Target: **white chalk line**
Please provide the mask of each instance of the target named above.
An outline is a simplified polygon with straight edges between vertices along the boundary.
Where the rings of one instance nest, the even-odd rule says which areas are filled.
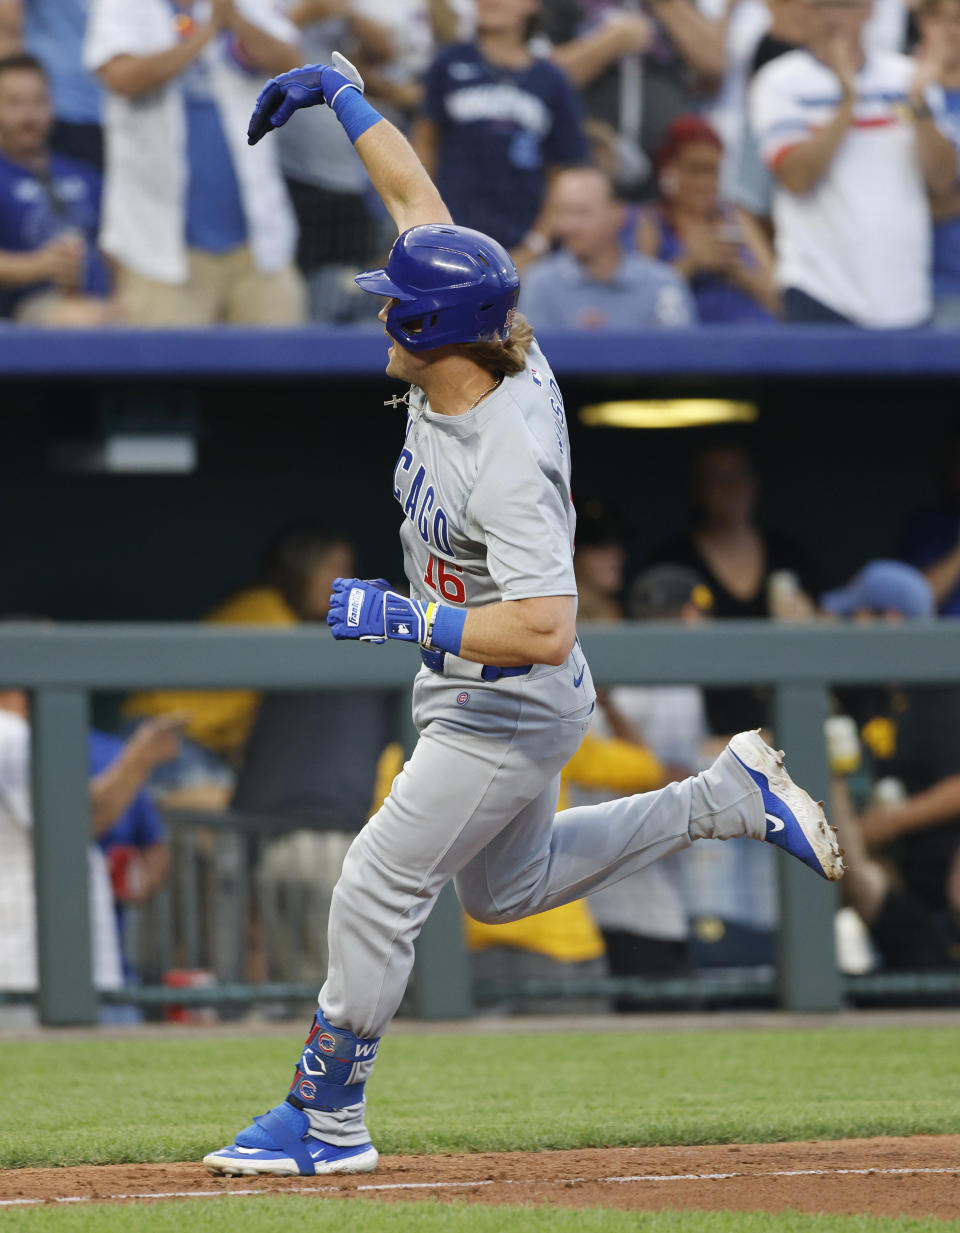
[[[686,1181],[731,1180],[735,1179],[852,1176],[960,1175],[960,1167],[921,1167],[873,1168],[848,1168],[676,1174],[646,1174],[602,1177],[578,1177],[547,1179],[483,1179],[471,1181],[451,1181],[363,1184],[349,1189],[364,1192],[380,1192],[404,1190],[470,1189],[504,1185],[539,1186],[566,1186],[584,1184],[663,1183]],[[62,1203],[75,1203],[215,1197],[249,1197],[255,1195],[279,1193],[344,1193],[342,1186],[331,1185],[309,1186],[285,1186],[282,1192],[259,1190],[202,1190],[124,1193],[96,1196],[56,1196],[52,1198],[21,1198],[0,1200],[0,1207],[38,1205],[51,1202]]]

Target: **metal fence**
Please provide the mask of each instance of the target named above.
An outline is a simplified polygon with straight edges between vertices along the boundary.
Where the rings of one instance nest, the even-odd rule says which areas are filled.
[[[9,625],[0,628],[0,683],[29,689],[32,696],[32,770],[40,1019],[48,1025],[95,1023],[99,999],[93,985],[86,853],[90,832],[86,738],[90,692],[154,688],[407,691],[418,662],[412,648],[394,643],[379,648],[333,643],[324,629],[276,631],[197,626]],[[828,777],[823,732],[830,684],[925,684],[960,681],[960,622],[916,623],[902,627],[783,626],[761,621],[726,623],[694,629],[673,625],[590,626],[581,637],[597,684],[769,685],[773,688],[776,741],[788,750],[791,773],[816,796],[827,797]],[[834,957],[833,919],[837,891],[791,860],[779,862],[778,1001],[785,1009],[819,1011],[838,1009],[843,992]],[[454,1017],[471,1013],[471,993],[455,898],[447,888],[418,942],[414,1011],[426,1017]],[[169,989],[146,989],[139,1000],[170,1001]],[[249,1000],[251,987],[220,990],[221,996]],[[408,747],[416,737],[408,717],[402,737]],[[271,997],[270,986],[256,988],[256,997]]]

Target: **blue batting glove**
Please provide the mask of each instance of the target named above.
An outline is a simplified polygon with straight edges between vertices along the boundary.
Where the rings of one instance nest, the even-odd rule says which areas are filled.
[[[248,128],[248,145],[255,145],[270,131],[285,124],[297,110],[326,103],[332,107],[337,94],[347,87],[363,93],[364,85],[362,77],[353,65],[338,52],[333,52],[333,65],[308,65],[285,73],[268,81],[259,96]]]
[[[353,639],[383,644],[388,638],[420,643],[424,641],[427,631],[427,604],[407,598],[391,590],[385,580],[364,580],[353,578],[336,578],[334,582],[327,622],[335,639]]]

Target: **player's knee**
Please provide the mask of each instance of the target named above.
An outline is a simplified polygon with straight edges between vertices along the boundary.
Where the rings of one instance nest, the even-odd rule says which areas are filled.
[[[456,888],[460,903],[465,912],[479,923],[488,925],[505,924],[522,917],[526,913],[514,911],[513,907],[495,902],[486,888],[479,886],[464,885],[458,880]]]

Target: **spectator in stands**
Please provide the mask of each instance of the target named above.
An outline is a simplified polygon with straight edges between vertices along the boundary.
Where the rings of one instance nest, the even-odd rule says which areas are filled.
[[[848,799],[839,799],[836,821],[841,827],[853,877],[848,897],[868,925],[888,966],[939,966],[956,942],[960,840],[960,691],[954,685],[904,688],[891,685],[883,691],[888,699],[883,713],[866,720],[856,693],[875,703],[877,691],[838,691],[842,703],[854,717],[874,754],[876,774],[899,787],[896,803],[873,802],[854,825]],[[861,624],[929,619],[935,613],[932,589],[921,573],[899,562],[872,561],[845,586],[822,597],[823,610]],[[897,879],[867,855],[864,845],[894,858]],[[881,721],[893,730],[883,749],[870,731]]]
[[[808,48],[783,55],[758,72],[751,91],[751,119],[764,159],[776,178],[774,213],[776,227],[777,275],[787,321],[805,323],[846,323],[875,327],[909,327],[923,324],[931,316],[930,267],[931,216],[928,196],[947,193],[957,174],[957,152],[936,126],[930,104],[935,64],[864,50],[863,30],[872,10],[868,0],[807,0]]]
[[[758,494],[756,473],[746,449],[733,438],[705,447],[695,456],[693,467],[694,528],[687,535],[664,546],[656,554],[658,561],[686,565],[704,579],[714,598],[713,616],[720,619],[771,616],[769,579],[777,572],[787,571],[796,576],[801,592],[793,615],[797,620],[814,615],[815,609],[809,596],[817,593],[816,578],[807,553],[785,535],[758,526],[754,518]]]
[[[700,324],[769,323],[780,307],[773,283],[773,254],[768,244],[740,228],[733,215],[720,202],[719,191],[722,145],[715,132],[703,119],[693,115],[679,117],[671,125],[656,157],[660,201],[641,216],[639,251],[672,265],[691,287]]]
[[[920,571],[899,561],[889,560],[873,560],[866,565],[845,585],[820,597],[820,608],[828,619],[841,618],[863,624],[881,619],[891,623],[898,623],[905,619],[929,618],[936,613],[931,585]],[[834,709],[853,720],[866,746],[878,764],[886,763],[895,753],[897,746],[896,730],[900,715],[908,709],[908,696],[897,685],[881,684],[833,687]]]
[[[610,329],[670,328],[696,324],[696,308],[684,279],[666,264],[627,248],[623,233],[625,216],[623,204],[616,199],[609,177],[599,169],[586,167],[562,171],[554,183],[552,213],[554,231],[560,242],[560,250],[536,262],[524,276],[520,306],[535,328]]]
[[[810,596],[818,592],[814,571],[806,553],[788,537],[758,525],[754,516],[758,493],[755,470],[747,451],[734,439],[722,440],[699,451],[693,462],[693,528],[684,536],[658,548],[653,561],[687,566],[704,579],[713,597],[712,615],[719,620],[770,617],[775,611],[793,619],[811,618],[816,612]],[[707,704],[711,730],[719,736],[763,725],[767,717],[763,691],[751,688],[740,690],[708,690]],[[789,588],[790,596],[780,595]]]
[[[548,60],[534,56],[528,45],[539,11],[539,0],[476,0],[477,38],[474,44],[458,44],[439,52],[427,73],[425,113],[415,124],[413,144],[434,179],[456,222],[488,233],[510,249],[519,269],[548,250],[549,244],[545,205],[551,174],[563,166],[586,162],[588,152],[581,124],[580,100],[562,72]]]
[[[102,171],[103,155],[100,90],[95,79],[84,67],[82,50],[90,0],[0,0],[0,56],[26,50],[39,59],[49,74],[56,120],[50,140],[53,152],[92,164],[97,170]]]
[[[960,149],[960,0],[924,0],[919,12],[922,41],[919,53],[921,58],[939,63],[937,82],[942,94],[942,114],[939,119],[940,127]],[[933,261],[934,323],[952,328],[960,325],[960,180],[955,180],[948,190],[932,201],[935,221]]]
[[[615,129],[623,141],[645,152],[651,159],[675,116],[692,111],[719,86],[725,67],[724,24],[719,7],[686,0],[650,0],[645,12],[637,11],[638,6],[605,0],[567,0],[545,6],[545,30],[555,45],[552,56],[582,91],[587,115],[605,121]]]
[[[299,233],[297,264],[307,280],[311,320],[343,324],[358,319],[376,322],[364,295],[352,280],[356,269],[369,266],[378,248],[378,229],[364,196],[370,182],[359,158],[322,108],[299,111],[276,135],[281,166],[297,218]],[[392,50],[389,33],[382,24],[359,15],[351,0],[293,0],[287,16],[302,32],[302,55],[305,63],[329,63],[333,50],[339,50],[362,66],[387,60]]]
[[[950,969],[960,962],[960,846],[955,847],[949,861],[940,871],[944,886],[943,904],[932,905],[898,882],[896,873],[889,864],[871,852],[851,797],[848,781],[837,779],[832,786],[830,816],[846,854],[847,871],[842,888],[844,901],[855,910],[864,923],[887,969],[913,971]],[[960,812],[960,792],[952,788],[956,795],[954,806]]]
[[[37,982],[36,930],[33,871],[32,816],[30,797],[30,731],[27,697],[21,690],[0,690],[0,939],[0,990],[35,990]],[[89,848],[89,865],[94,976],[98,989],[118,988],[121,983],[121,952],[103,848],[115,826],[123,827],[138,808],[139,793],[157,765],[177,755],[178,725],[162,719],[145,722],[125,744],[95,732],[90,734],[89,751],[90,764],[89,801],[94,841]],[[149,876],[154,889],[166,875],[166,861],[158,855],[151,859]]]
[[[51,152],[49,145],[52,111],[46,74],[37,60],[24,52],[0,61],[0,315],[26,323],[56,326],[95,326],[117,319],[117,305],[111,298],[111,275],[97,248],[101,185],[99,174],[88,164]]]
[[[625,540],[627,532],[624,524],[616,510],[595,499],[591,499],[577,506],[576,550],[574,562],[578,593],[578,619],[592,621],[599,620],[614,621],[623,619],[622,596],[626,558]]]
[[[208,623],[290,627],[300,622],[325,621],[334,577],[354,574],[354,555],[349,542],[306,520],[282,529],[267,550],[259,582],[236,593],[206,616]],[[135,694],[128,701],[123,712],[128,719],[138,720],[146,716],[185,715],[187,731],[180,758],[154,777],[154,785],[163,789],[187,789],[204,793],[210,784],[209,803],[222,806],[234,783],[235,769],[250,732],[261,697],[253,691],[233,690],[229,691],[159,691]]]
[[[96,842],[106,858],[113,897],[125,984],[135,984],[139,976],[127,948],[128,908],[146,904],[166,883],[170,870],[170,850],[164,826],[157,808],[144,786],[158,766],[174,760],[179,756],[182,725],[177,716],[147,720],[138,726],[126,742],[114,735],[92,730],[89,739],[90,772],[93,783],[103,774],[112,779],[115,792],[130,796],[129,803],[121,809],[108,828],[97,833]],[[137,1021],[141,1017],[135,1009],[129,1009],[120,1017]]]
[[[773,235],[772,215],[773,211],[774,178],[762,158],[756,137],[746,118],[746,92],[745,88],[738,122],[741,130],[730,153],[734,164],[725,168],[729,177],[729,199],[736,204],[740,221],[746,232],[764,242],[771,240]],[[787,53],[802,48],[806,42],[807,0],[765,0],[767,13],[764,32],[758,40],[753,33],[754,42],[746,58],[749,62],[746,87],[754,75],[767,64]],[[871,16],[864,29],[864,47],[875,53],[898,53],[906,46],[908,8],[902,0],[874,0]],[[753,8],[759,0],[739,0],[737,12],[746,7]],[[748,36],[759,28],[752,23]]]
[[[934,505],[917,510],[907,521],[901,551],[903,559],[923,572],[932,586],[937,609],[943,616],[960,617],[960,436],[945,443],[940,455],[943,467],[940,489],[940,500]]]
[[[845,586],[821,595],[820,606],[823,612],[831,616],[870,622],[874,617],[881,616],[888,620],[929,618],[935,615],[934,596],[929,582],[919,570],[897,561],[889,560],[875,560],[868,563]]]
[[[105,131],[107,154],[102,247],[117,264],[119,285],[129,320],[142,326],[201,325],[222,322],[290,326],[304,319],[303,282],[293,263],[297,227],[278,167],[276,143],[247,146],[246,127],[265,75],[283,72],[301,62],[296,28],[266,0],[213,0],[202,8],[191,0],[137,0],[92,0],[84,60],[106,86]]]

